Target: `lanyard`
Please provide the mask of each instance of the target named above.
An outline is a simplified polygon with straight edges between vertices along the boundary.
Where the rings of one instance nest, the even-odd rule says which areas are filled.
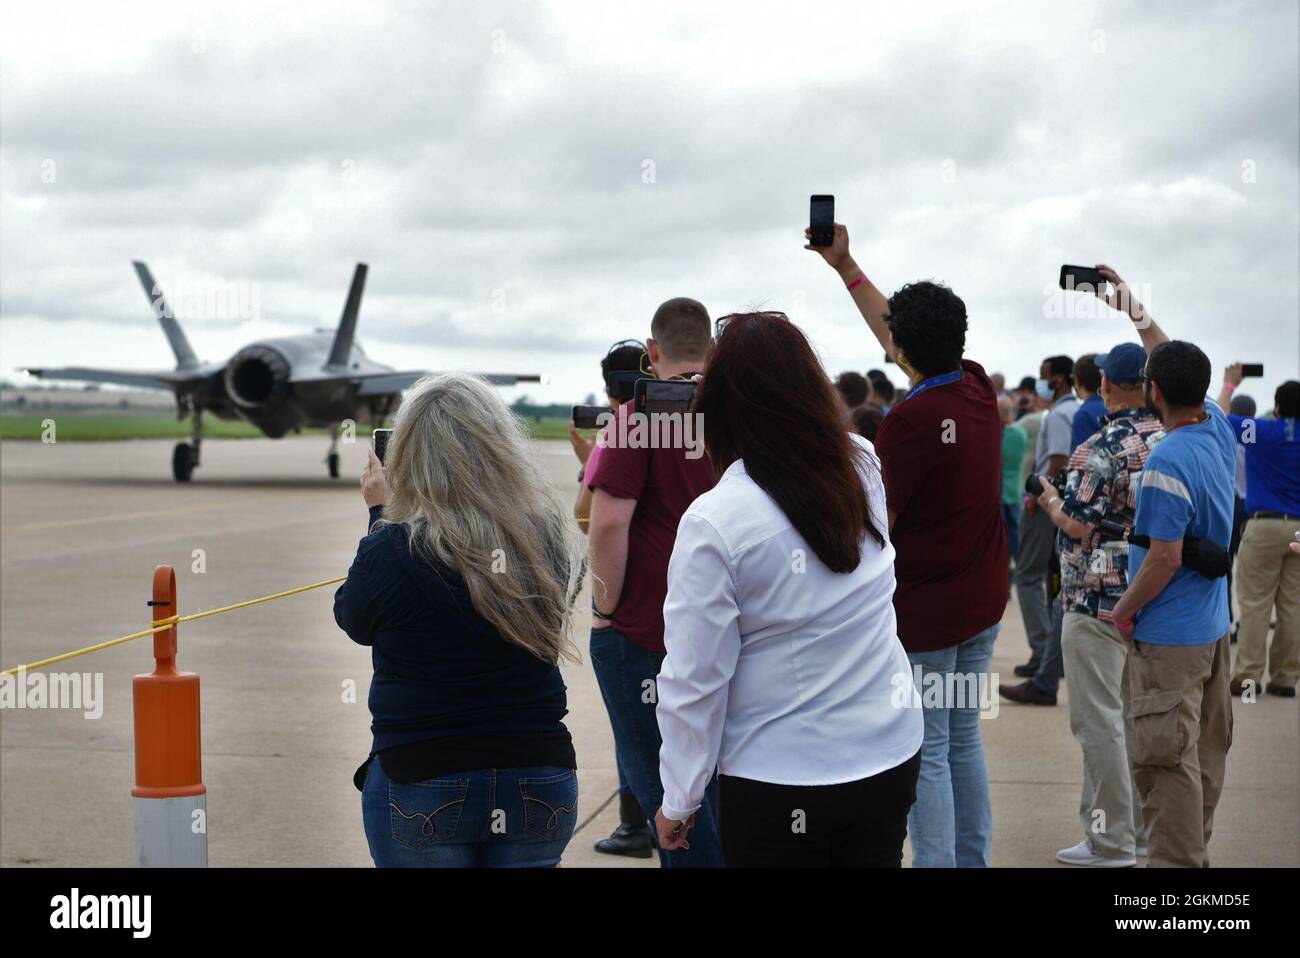
[[[950,373],[924,380],[908,391],[906,398],[909,400],[932,388],[949,384],[959,381],[963,375],[963,370],[959,369]]]
[[[1208,420],[1208,415],[1203,412],[1200,416],[1180,421],[1174,424],[1169,429],[1169,433],[1183,426],[1198,424]]]

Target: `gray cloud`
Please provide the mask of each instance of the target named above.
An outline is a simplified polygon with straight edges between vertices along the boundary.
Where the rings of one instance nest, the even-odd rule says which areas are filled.
[[[970,355],[1018,377],[1047,352],[1100,350],[1129,335],[1122,322],[1048,320],[1043,304],[1061,262],[1109,262],[1131,281],[1150,284],[1153,310],[1173,335],[1199,340],[1216,362],[1266,357],[1267,387],[1295,374],[1300,350],[1295,265],[1300,256],[1296,8],[1280,3],[1204,3],[1189,6],[1116,3],[1060,10],[1034,5],[906,11],[884,4],[809,11],[819,25],[771,11],[697,12],[686,6],[648,9],[616,29],[599,9],[452,4],[343,7],[300,21],[239,9],[168,23],[120,51],[106,44],[84,63],[75,58],[76,16],[57,21],[60,39],[41,56],[6,38],[0,235],[0,342],[6,364],[67,361],[153,366],[167,355],[128,265],[135,256],[149,260],[160,283],[254,285],[268,330],[303,330],[336,322],[354,261],[372,264],[360,331],[374,357],[391,363],[546,371],[556,382],[531,394],[573,399],[598,386],[594,364],[609,341],[644,333],[654,304],[675,293],[699,296],[716,314],[755,301],[786,307],[809,330],[832,370],[878,364],[879,354],[827,269],[799,246],[809,192],[834,192],[862,262],[883,287],[930,275],[951,283],[971,308]],[[214,359],[263,326],[202,315],[185,323]],[[77,335],[62,342],[50,332],[76,325]]]

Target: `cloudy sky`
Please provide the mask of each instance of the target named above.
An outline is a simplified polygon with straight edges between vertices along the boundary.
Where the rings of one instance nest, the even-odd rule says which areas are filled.
[[[876,3],[326,3],[43,3],[6,6],[0,22],[0,366],[88,364],[144,368],[173,362],[129,264],[144,258],[173,302],[200,357],[222,360],[248,339],[336,324],[354,262],[372,265],[358,333],[372,358],[403,368],[542,372],[551,384],[524,389],[537,400],[576,401],[600,387],[597,363],[612,340],[645,336],[655,304],[675,294],[700,298],[714,316],[749,305],[783,308],[811,335],[830,372],[879,366],[882,357],[832,272],[802,245],[809,193],[833,193],[861,265],[887,291],[917,277],[944,280],[967,301],[969,356],[1012,377],[1035,372],[1045,354],[1100,351],[1132,335],[1118,315],[1053,290],[1061,263],[1110,263],[1135,287],[1170,335],[1197,341],[1218,367],[1235,360],[1264,362],[1266,378],[1249,389],[1262,399],[1298,371],[1300,312],[1300,4],[1278,2]]]

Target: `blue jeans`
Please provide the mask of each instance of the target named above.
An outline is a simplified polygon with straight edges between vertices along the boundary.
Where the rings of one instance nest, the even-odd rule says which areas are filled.
[[[662,805],[663,791],[659,773],[659,752],[662,742],[655,714],[656,698],[652,693],[665,656],[639,646],[613,627],[592,629],[590,647],[591,662],[611,723],[618,761],[622,774],[647,817],[652,818]],[[717,823],[717,782],[715,774],[707,787],[702,806],[695,812],[695,823],[688,835],[690,848],[659,852],[661,866],[666,867],[722,867],[723,861]]]
[[[577,817],[578,784],[575,770],[553,767],[486,769],[453,773],[444,777],[406,784],[391,781],[376,758],[370,764],[362,793],[363,824],[371,855],[376,867],[554,867],[574,833]]]
[[[946,695],[940,707],[924,708],[924,735],[916,801],[911,810],[908,823],[913,851],[913,867],[988,867],[991,842],[992,814],[988,780],[980,732],[979,703],[948,701]],[[935,651],[908,653],[909,662],[921,668],[922,683],[944,681],[943,688],[962,687],[963,682],[949,683],[948,675],[987,675],[992,649],[1001,625],[996,625],[957,645]],[[917,688],[925,700],[926,683]],[[989,689],[993,687],[992,680],[986,677]],[[941,679],[926,679],[933,673]]]

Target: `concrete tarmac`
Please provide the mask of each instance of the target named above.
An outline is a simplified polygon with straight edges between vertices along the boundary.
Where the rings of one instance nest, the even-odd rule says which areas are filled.
[[[356,483],[366,454],[362,443],[342,448],[344,479],[326,479],[322,438],[205,441],[202,466],[188,486],[171,481],[171,442],[0,443],[0,667],[7,668],[148,627],[151,572],[159,562],[175,566],[182,615],[345,574],[367,519]],[[350,641],[332,622],[332,587],[181,626],[178,665],[202,676],[203,777],[208,788],[209,860],[212,866],[370,866],[352,774],[368,751],[370,653]],[[102,673],[103,715],[93,720],[74,710],[0,710],[0,866],[128,866],[131,860],[133,762],[131,676],[152,670],[151,643],[143,639],[51,667],[54,671]],[[996,717],[982,723],[994,807],[994,866],[1054,866],[1054,852],[1083,838],[1077,818],[1082,758],[1068,727],[1068,678],[1055,708],[1001,705]],[[1261,695],[1259,702],[1235,705],[1236,730],[1211,850],[1213,864],[1225,866],[1300,866],[1300,713],[1296,701]],[[591,670],[586,666],[564,668],[580,775],[580,825],[564,859],[565,866],[657,867],[655,860],[626,860],[595,854],[590,846],[617,825],[616,778],[609,727]],[[1011,669],[1029,655],[1014,602],[997,643],[992,668],[1011,681]],[[575,491],[576,462],[566,442],[536,442],[536,451],[566,499]],[[583,611],[576,641],[586,657],[588,618]]]

